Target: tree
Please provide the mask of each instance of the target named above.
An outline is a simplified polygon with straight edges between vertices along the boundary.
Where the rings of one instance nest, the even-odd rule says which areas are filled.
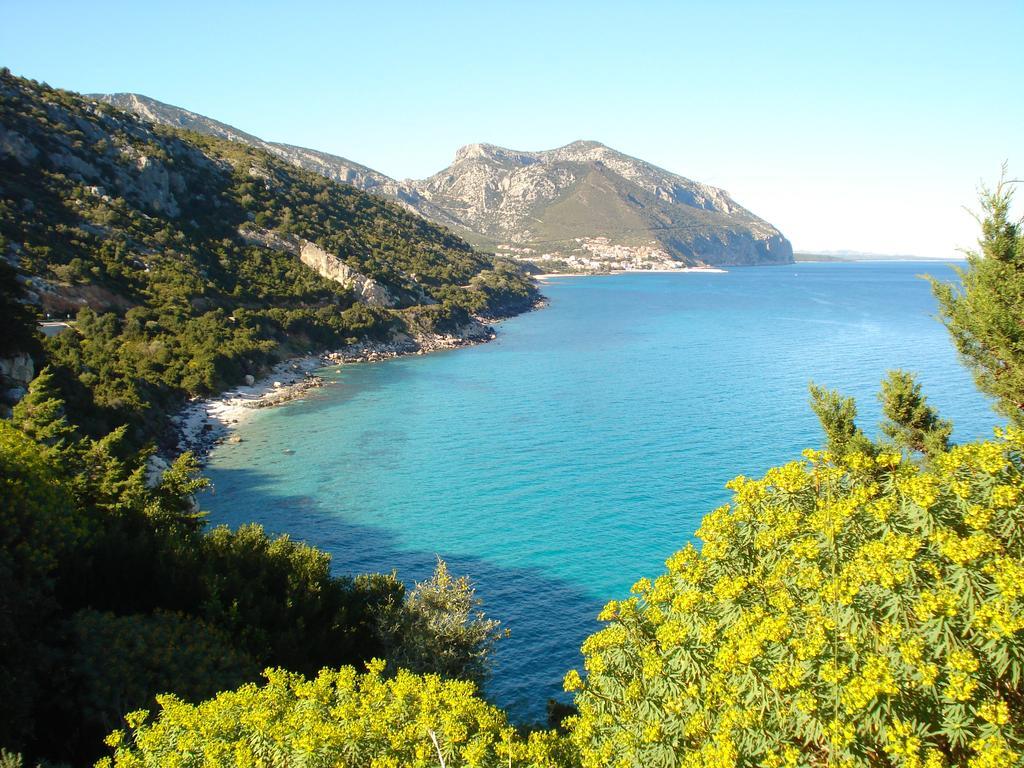
[[[929,458],[936,456],[947,450],[953,427],[952,422],[939,418],[938,413],[930,407],[914,374],[899,370],[889,371],[878,395],[881,402],[885,419],[881,426],[883,432],[899,449],[920,453]]]
[[[38,314],[35,308],[27,302],[24,288],[18,280],[16,271],[4,259],[0,257],[0,326],[5,330],[0,337],[0,358],[27,352],[35,357],[41,350],[37,327],[38,321]],[[4,252],[5,240],[0,234],[0,253]]]
[[[71,494],[64,481],[56,453],[32,441],[4,420],[0,420],[0,743],[17,748],[28,741],[34,729],[33,710],[38,700],[43,698],[52,669],[57,605],[54,596],[54,578],[61,557],[76,546],[81,533],[74,516]]]
[[[196,610],[205,620],[229,633],[236,645],[251,655],[262,666],[280,666],[309,675],[325,667],[360,664],[383,653],[378,626],[383,617],[393,615],[391,605],[400,604],[404,589],[396,578],[383,576],[346,579],[330,575],[331,555],[283,535],[271,539],[259,525],[250,524],[233,531],[221,526],[208,533],[197,544],[202,560],[202,585],[205,594]]]
[[[438,558],[435,570],[430,580],[418,583],[389,621],[385,617],[384,632],[385,652],[392,668],[402,668],[417,672],[429,672],[452,678],[469,680],[481,685],[487,675],[489,658],[495,645],[505,634],[500,628],[500,622],[486,617],[479,609],[481,604],[468,577],[453,578],[444,561]]]
[[[960,288],[931,279],[932,287],[940,305],[940,315],[963,359],[972,370],[978,388],[996,399],[996,410],[1016,424],[1024,425],[1024,323],[1020,322],[1024,314],[1024,236],[1019,222],[1010,220],[1013,185],[1003,177],[994,190],[983,189],[981,197],[983,216],[978,218],[982,229],[979,250],[968,253],[968,269],[959,271],[961,282]]]
[[[826,437],[828,450],[836,456],[842,456],[851,451],[866,452],[872,450],[872,443],[856,425],[857,409],[855,399],[851,397],[845,397],[836,392],[816,385],[812,382],[809,386],[811,407],[818,418]]]
[[[65,404],[59,393],[52,373],[49,368],[44,368],[29,385],[28,392],[13,408],[12,421],[23,432],[30,437],[51,447],[62,448],[68,446],[74,439],[74,428],[68,422],[65,415]]]
[[[69,708],[68,720],[78,723],[79,739],[86,750],[91,750],[112,730],[119,726],[124,713],[135,710],[155,708],[157,695],[172,692],[183,699],[197,701],[256,678],[260,669],[244,654],[234,648],[222,632],[192,616],[159,610],[151,614],[117,615],[84,609],[70,619],[73,650],[65,671],[74,683],[73,693],[64,705]]]

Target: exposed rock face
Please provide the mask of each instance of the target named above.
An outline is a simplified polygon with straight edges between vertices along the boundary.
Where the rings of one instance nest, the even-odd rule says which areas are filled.
[[[0,358],[0,379],[13,385],[27,386],[35,376],[34,363],[31,357],[27,354],[20,354],[13,357],[5,358]]]
[[[34,163],[42,156],[55,168],[84,184],[89,192],[102,197],[115,196],[122,197],[152,214],[176,218],[181,212],[179,197],[189,194],[184,177],[172,165],[184,162],[195,167],[210,167],[213,163],[200,152],[175,141],[153,146],[159,156],[144,153],[127,141],[115,139],[117,129],[134,139],[152,133],[144,124],[125,122],[101,115],[99,121],[102,129],[92,122],[79,119],[66,126],[79,132],[77,137],[68,132],[54,131],[48,134],[45,145],[35,145],[33,140],[5,126],[0,126],[0,157],[9,157],[24,167]],[[51,106],[51,121],[59,126],[67,117]],[[81,150],[83,143],[92,147],[91,160],[84,159]],[[175,159],[169,163],[166,159],[172,155]]]
[[[335,255],[328,252],[311,242],[302,238],[284,235],[267,230],[250,227],[244,227],[238,232],[247,242],[271,249],[295,254],[305,264],[318,272],[321,276],[339,283],[352,290],[358,301],[373,306],[390,308],[396,306],[397,302],[381,284],[350,267]]]
[[[488,144],[471,144],[459,149],[451,165],[428,179],[399,181],[341,157],[285,144],[271,143],[214,120],[133,93],[95,96],[153,121],[210,134],[260,147],[298,166],[390,198],[430,220],[448,226],[475,245],[493,249],[515,258],[537,261],[557,260],[582,269],[783,263],[792,262],[792,246],[778,230],[738,204],[723,190],[682,177],[592,141],[578,141],[558,149],[536,152],[516,151]]]
[[[27,167],[38,155],[38,149],[29,141],[17,131],[9,130],[0,124],[0,156],[10,157],[22,165]]]
[[[397,304],[385,288],[371,278],[365,276],[349,267],[342,260],[307,241],[302,241],[299,257],[302,262],[314,269],[322,276],[351,288],[359,301],[373,306],[386,307],[393,307]]]
[[[0,358],[0,412],[4,411],[3,406],[15,404],[24,396],[30,383],[35,376],[34,361],[28,354],[19,354],[12,357]]]

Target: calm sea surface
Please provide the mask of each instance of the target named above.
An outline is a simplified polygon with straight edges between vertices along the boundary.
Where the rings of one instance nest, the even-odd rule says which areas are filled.
[[[501,324],[496,342],[464,350],[327,370],[329,385],[304,401],[256,414],[240,431],[245,442],[218,447],[208,467],[216,489],[202,500],[214,523],[258,522],[331,552],[337,573],[397,570],[406,581],[428,578],[438,554],[457,572],[473,576],[488,615],[502,619],[513,635],[502,643],[487,694],[519,720],[543,720],[546,699],[560,694],[563,673],[580,664],[579,645],[597,627],[594,617],[606,600],[624,596],[636,578],[660,574],[666,557],[689,541],[704,514],[729,498],[722,485],[737,474],[755,475],[822,441],[806,397],[810,379],[858,397],[861,427],[875,435],[879,412],[875,394],[886,369],[900,367],[918,372],[931,403],[956,422],[958,441],[988,436],[997,420],[958,361],[921,272],[952,281],[952,268],[942,264],[860,263],[734,269],[727,274],[659,274],[557,279],[543,288],[551,306]]]

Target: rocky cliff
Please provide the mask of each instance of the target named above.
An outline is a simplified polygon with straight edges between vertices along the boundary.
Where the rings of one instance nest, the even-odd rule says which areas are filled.
[[[187,397],[214,393],[260,373],[280,357],[295,352],[381,342],[401,333],[458,336],[475,315],[498,318],[529,309],[538,291],[519,266],[481,253],[451,233],[389,200],[305,169],[258,144],[260,140],[199,116],[167,112],[136,98],[126,105],[143,112],[146,120],[102,102],[15,76],[0,67],[0,307],[7,322],[0,343],[0,400],[16,396],[31,372],[15,356],[41,346],[35,332],[38,316],[77,317],[72,329],[46,345],[34,362],[58,369],[69,412],[94,435],[129,422],[140,441]],[[350,180],[370,184],[374,172],[352,166]],[[154,126],[156,117],[174,127]]]
[[[275,232],[246,225],[239,229],[239,235],[248,243],[280,252],[289,253],[298,257],[301,262],[313,269],[324,278],[334,281],[351,290],[356,300],[371,306],[387,308],[395,307],[397,302],[383,286],[375,280],[353,269],[337,256],[302,238],[290,235],[283,235]],[[428,299],[423,303],[435,303]]]

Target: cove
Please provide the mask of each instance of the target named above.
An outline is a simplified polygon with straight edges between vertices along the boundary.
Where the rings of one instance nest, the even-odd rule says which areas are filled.
[[[549,307],[501,323],[497,341],[468,349],[325,370],[329,385],[299,402],[257,413],[239,429],[244,442],[217,447],[206,470],[215,488],[201,500],[213,524],[257,522],[331,552],[338,573],[397,570],[405,581],[425,579],[440,555],[456,574],[471,574],[488,615],[501,619],[513,634],[501,643],[487,695],[519,721],[543,721],[546,699],[560,695],[563,673],[580,664],[579,645],[598,626],[594,618],[606,600],[624,597],[636,579],[661,573],[665,559],[692,538],[703,515],[730,498],[723,484],[738,474],[756,475],[822,442],[816,421],[807,404],[809,380],[857,397],[862,428],[874,436],[880,416],[876,393],[885,371],[898,367],[917,372],[931,404],[956,423],[956,441],[985,438],[999,421],[958,360],[922,273],[954,281],[949,265],[898,262],[811,264],[735,269],[725,274],[635,274],[556,279],[543,287]]]

